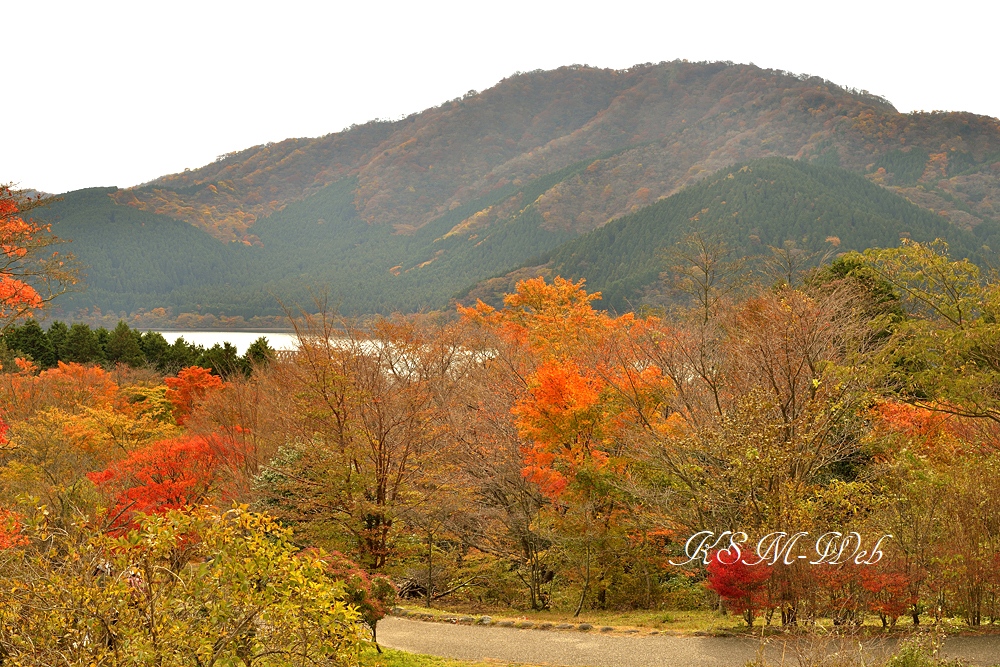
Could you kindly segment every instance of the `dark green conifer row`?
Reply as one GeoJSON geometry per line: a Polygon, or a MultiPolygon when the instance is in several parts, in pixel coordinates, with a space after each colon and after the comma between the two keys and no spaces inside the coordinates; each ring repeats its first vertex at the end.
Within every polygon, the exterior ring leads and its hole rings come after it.
{"type": "Polygon", "coordinates": [[[53,322],[46,332],[34,318],[10,328],[0,336],[0,359],[4,371],[16,368],[12,360],[19,357],[31,360],[42,369],[54,368],[59,362],[87,364],[99,364],[109,367],[122,363],[135,368],[150,367],[167,374],[172,374],[185,367],[200,366],[211,370],[214,374],[227,377],[236,373],[250,374],[255,366],[268,362],[276,354],[265,337],[261,337],[251,344],[244,355],[238,355],[237,348],[228,342],[207,348],[186,341],[181,336],[171,343],[160,333],[153,331],[142,332],[131,328],[123,320],[111,331],[101,327],[95,330],[85,323],[66,324],[60,321],[53,322]]]}

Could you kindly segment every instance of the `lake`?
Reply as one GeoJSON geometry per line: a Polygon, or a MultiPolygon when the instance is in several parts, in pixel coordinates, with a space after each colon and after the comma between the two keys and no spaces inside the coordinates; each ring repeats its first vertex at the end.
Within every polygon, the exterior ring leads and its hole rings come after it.
{"type": "Polygon", "coordinates": [[[243,355],[251,344],[262,336],[266,338],[271,348],[277,350],[294,350],[297,346],[297,338],[295,334],[280,332],[224,331],[162,330],[158,330],[171,345],[178,337],[183,337],[186,342],[203,346],[207,349],[216,344],[222,345],[225,341],[237,347],[238,354],[243,355]]]}

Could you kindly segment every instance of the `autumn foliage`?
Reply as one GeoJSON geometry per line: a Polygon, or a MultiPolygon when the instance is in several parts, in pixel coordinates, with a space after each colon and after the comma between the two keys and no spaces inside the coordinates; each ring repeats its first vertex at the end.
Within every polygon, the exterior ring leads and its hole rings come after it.
{"type": "MultiPolygon", "coordinates": [[[[27,255],[29,246],[43,229],[19,216],[17,203],[10,195],[8,190],[4,189],[0,191],[0,249],[7,267],[21,260],[27,255]]],[[[39,308],[43,305],[43,298],[34,287],[9,272],[0,270],[0,319],[7,320],[39,308]]]]}
{"type": "Polygon", "coordinates": [[[582,280],[576,283],[557,277],[551,284],[540,278],[519,282],[516,292],[505,298],[505,310],[497,311],[481,302],[474,308],[460,310],[468,319],[484,324],[507,344],[517,349],[527,388],[511,410],[524,441],[524,475],[552,499],[559,498],[574,481],[588,480],[585,484],[593,484],[591,473],[616,474],[623,470],[615,460],[621,436],[638,420],[660,421],[656,409],[671,392],[671,383],[654,368],[642,368],[636,361],[633,343],[649,323],[628,314],[616,318],[594,308],[592,304],[601,294],[587,294],[582,280]]]}
{"type": "Polygon", "coordinates": [[[364,622],[372,629],[373,640],[377,639],[376,629],[378,621],[387,615],[396,598],[396,589],[389,577],[382,575],[371,575],[351,560],[338,552],[333,553],[320,555],[328,573],[334,579],[343,583],[345,590],[345,601],[356,609],[364,622]]]}
{"type": "Polygon", "coordinates": [[[187,436],[159,442],[137,451],[103,471],[87,474],[88,479],[104,491],[111,501],[109,512],[109,529],[127,528],[137,513],[160,514],[170,510],[201,504],[206,501],[215,489],[220,461],[218,449],[210,439],[197,436],[187,436]]]}
{"type": "Polygon", "coordinates": [[[734,612],[743,614],[751,626],[755,615],[762,611],[774,606],[767,584],[771,578],[773,567],[767,564],[747,565],[743,559],[732,559],[729,553],[722,559],[718,552],[712,554],[706,567],[707,575],[706,586],[720,596],[734,612]]]}
{"type": "Polygon", "coordinates": [[[0,508],[0,551],[24,544],[26,541],[22,533],[23,529],[21,519],[16,512],[6,509],[0,508]]]}
{"type": "Polygon", "coordinates": [[[50,226],[40,225],[22,216],[25,211],[39,204],[38,198],[33,199],[4,186],[0,186],[0,321],[4,329],[18,319],[29,317],[36,311],[41,309],[56,296],[77,282],[77,271],[71,255],[61,256],[56,252],[48,253],[48,247],[60,241],[51,234],[50,226]]]}
{"type": "Polygon", "coordinates": [[[210,370],[195,365],[181,370],[176,377],[166,378],[164,382],[168,388],[166,396],[173,406],[174,417],[178,425],[183,425],[187,419],[195,405],[206,398],[211,391],[222,388],[225,384],[219,376],[212,374],[210,370]]]}
{"type": "Polygon", "coordinates": [[[970,325],[978,338],[957,372],[935,355],[926,364],[911,340],[923,336],[927,356],[942,353],[930,343],[949,338],[952,353],[968,343],[964,320],[955,333],[927,314],[907,320],[904,335],[896,336],[893,322],[871,317],[870,295],[856,285],[793,286],[793,277],[743,294],[706,295],[696,306],[616,315],[600,310],[582,281],[528,279],[498,309],[481,302],[454,318],[432,315],[357,323],[325,316],[300,332],[300,348],[225,382],[205,369],[189,367],[165,379],[154,370],[64,363],[43,372],[27,362],[0,376],[0,549],[19,549],[38,526],[59,528],[65,537],[84,524],[108,540],[133,539],[135,528],[188,517],[193,506],[253,503],[294,531],[303,549],[373,630],[396,594],[390,578],[400,581],[400,593],[431,607],[441,600],[576,609],[728,609],[755,623],[856,625],[960,616],[972,627],[1000,617],[1000,526],[995,381],[1000,375],[981,352],[1000,338],[992,312],[970,325]],[[723,533],[758,536],[795,534],[785,558],[751,565],[729,552],[677,563],[690,535],[723,533]],[[819,534],[834,535],[843,553],[834,561],[809,562],[819,534]],[[915,378],[922,382],[920,394],[906,394],[915,378]]]}
{"type": "Polygon", "coordinates": [[[553,498],[559,497],[568,483],[567,479],[582,467],[590,465],[599,470],[609,462],[607,453],[593,447],[593,437],[599,425],[600,414],[597,410],[599,395],[595,382],[583,376],[575,365],[547,362],[539,366],[535,373],[527,396],[515,406],[514,413],[518,418],[521,432],[533,445],[525,447],[525,476],[539,485],[545,494],[553,498]]]}

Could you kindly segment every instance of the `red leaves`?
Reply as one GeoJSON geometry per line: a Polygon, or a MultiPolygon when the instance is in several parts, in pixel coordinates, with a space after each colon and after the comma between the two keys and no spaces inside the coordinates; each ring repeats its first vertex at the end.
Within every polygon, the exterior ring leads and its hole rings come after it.
{"type": "Polygon", "coordinates": [[[193,366],[182,369],[175,378],[166,378],[164,381],[167,386],[166,397],[173,406],[175,420],[178,425],[183,425],[190,415],[195,403],[204,400],[210,391],[224,387],[225,383],[217,376],[212,374],[208,369],[193,366]]]}
{"type": "Polygon", "coordinates": [[[916,597],[911,592],[911,582],[909,577],[902,573],[869,568],[862,568],[860,575],[861,585],[867,594],[866,606],[867,610],[889,619],[894,619],[904,614],[908,607],[916,601],[916,597]]]}
{"type": "Polygon", "coordinates": [[[850,617],[862,611],[878,614],[886,624],[892,623],[914,603],[910,578],[898,571],[886,567],[848,564],[832,566],[828,564],[812,565],[795,564],[791,566],[747,565],[741,560],[729,563],[731,556],[724,552],[714,552],[706,568],[708,576],[706,586],[720,596],[731,610],[743,614],[749,620],[758,612],[778,607],[783,604],[794,605],[804,604],[806,599],[820,606],[812,612],[840,618],[850,617]]]}
{"type": "Polygon", "coordinates": [[[768,585],[774,567],[766,565],[747,565],[741,560],[730,563],[716,552],[711,557],[706,569],[708,574],[707,587],[717,593],[733,611],[740,613],[751,613],[771,606],[768,585]]]}
{"type": "Polygon", "coordinates": [[[110,529],[122,529],[128,527],[136,513],[162,513],[170,510],[198,504],[206,500],[217,482],[220,459],[224,453],[214,438],[189,436],[159,442],[133,453],[123,460],[100,472],[89,473],[86,477],[112,497],[112,506],[109,512],[110,529]]]}
{"type": "Polygon", "coordinates": [[[24,544],[26,540],[22,534],[22,528],[20,517],[15,513],[6,509],[0,508],[0,550],[7,549],[24,544]]]}
{"type": "Polygon", "coordinates": [[[396,596],[396,589],[387,577],[379,575],[371,575],[351,560],[336,551],[322,557],[331,576],[345,585],[346,602],[355,607],[361,615],[363,620],[374,629],[376,622],[386,616],[396,596]]]}

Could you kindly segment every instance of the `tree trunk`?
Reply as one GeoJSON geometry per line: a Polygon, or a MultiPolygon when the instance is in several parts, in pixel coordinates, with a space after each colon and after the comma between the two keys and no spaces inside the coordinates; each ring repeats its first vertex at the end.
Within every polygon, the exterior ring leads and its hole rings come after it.
{"type": "Polygon", "coordinates": [[[426,595],[426,607],[430,609],[432,600],[432,568],[433,546],[433,533],[429,530],[427,540],[428,544],[427,559],[427,572],[426,595]]]}
{"type": "Polygon", "coordinates": [[[581,612],[588,591],[590,576],[590,549],[588,544],[586,553],[585,576],[585,580],[580,600],[574,614],[574,618],[578,617],[581,612]]]}

